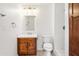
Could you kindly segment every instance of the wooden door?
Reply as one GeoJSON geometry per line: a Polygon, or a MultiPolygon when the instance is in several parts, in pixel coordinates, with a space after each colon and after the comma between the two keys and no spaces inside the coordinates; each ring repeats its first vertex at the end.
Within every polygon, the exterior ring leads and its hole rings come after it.
{"type": "Polygon", "coordinates": [[[72,56],[79,56],[79,4],[77,3],[72,3],[74,4],[69,4],[69,55],[72,56]]]}
{"type": "Polygon", "coordinates": [[[28,55],[36,55],[36,39],[34,38],[28,38],[28,55]]]}

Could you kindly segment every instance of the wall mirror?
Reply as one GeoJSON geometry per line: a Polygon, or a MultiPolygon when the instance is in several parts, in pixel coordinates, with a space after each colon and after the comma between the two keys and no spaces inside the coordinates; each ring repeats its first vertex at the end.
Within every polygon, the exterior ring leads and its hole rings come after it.
{"type": "Polygon", "coordinates": [[[25,16],[24,21],[24,25],[25,31],[35,31],[35,16],[25,16]]]}

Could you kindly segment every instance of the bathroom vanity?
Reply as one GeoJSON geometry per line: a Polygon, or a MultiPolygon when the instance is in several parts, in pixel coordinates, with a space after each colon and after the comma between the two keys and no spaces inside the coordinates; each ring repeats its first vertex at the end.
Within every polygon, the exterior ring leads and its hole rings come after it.
{"type": "Polygon", "coordinates": [[[18,44],[18,55],[22,56],[31,55],[36,55],[36,38],[17,38],[18,44]]]}
{"type": "Polygon", "coordinates": [[[18,35],[17,42],[17,52],[19,56],[32,56],[38,54],[36,53],[37,51],[37,46],[36,48],[37,43],[37,39],[35,35],[31,36],[32,35],[27,36],[29,35],[24,35],[22,36],[21,34],[19,37],[18,35]]]}

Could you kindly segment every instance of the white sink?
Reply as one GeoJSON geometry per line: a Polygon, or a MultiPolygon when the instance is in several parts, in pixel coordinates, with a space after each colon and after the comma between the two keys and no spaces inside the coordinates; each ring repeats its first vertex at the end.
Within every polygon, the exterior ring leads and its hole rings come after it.
{"type": "Polygon", "coordinates": [[[30,31],[28,32],[19,33],[17,37],[37,37],[37,33],[30,31]]]}

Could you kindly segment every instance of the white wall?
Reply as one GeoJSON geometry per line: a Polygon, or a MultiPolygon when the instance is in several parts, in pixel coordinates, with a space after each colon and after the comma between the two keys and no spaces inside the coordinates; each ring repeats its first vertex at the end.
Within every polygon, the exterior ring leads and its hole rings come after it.
{"type": "MultiPolygon", "coordinates": [[[[43,4],[43,5],[40,5],[40,14],[38,15],[38,18],[37,18],[37,33],[38,33],[38,36],[40,36],[38,37],[39,39],[38,39],[38,43],[37,44],[39,45],[37,47],[38,47],[38,50],[41,50],[42,49],[42,42],[43,42],[43,39],[41,39],[42,36],[45,36],[45,35],[48,36],[49,35],[49,36],[52,36],[52,18],[53,16],[52,16],[52,4],[43,4]],[[40,37],[40,38],[39,37],[40,37]]],[[[53,4],[54,5],[54,4],[53,4]]]]}
{"type": "Polygon", "coordinates": [[[20,28],[20,24],[19,26],[20,22],[20,18],[21,19],[19,14],[18,11],[18,5],[16,4],[0,4],[0,12],[5,14],[7,16],[1,17],[0,15],[0,55],[9,55],[7,56],[13,55],[11,56],[16,55],[17,55],[17,40],[16,37],[17,39],[17,35],[16,32],[17,34],[20,30],[19,31],[20,28]],[[13,28],[11,23],[14,22],[16,23],[16,27],[13,28]]]}
{"type": "Polygon", "coordinates": [[[61,3],[60,5],[60,3],[56,3],[55,6],[55,22],[54,29],[55,27],[54,32],[55,30],[54,34],[55,32],[54,38],[55,44],[55,48],[58,54],[60,55],[64,55],[65,49],[65,30],[63,30],[63,26],[65,25],[65,4],[61,3]]]}

